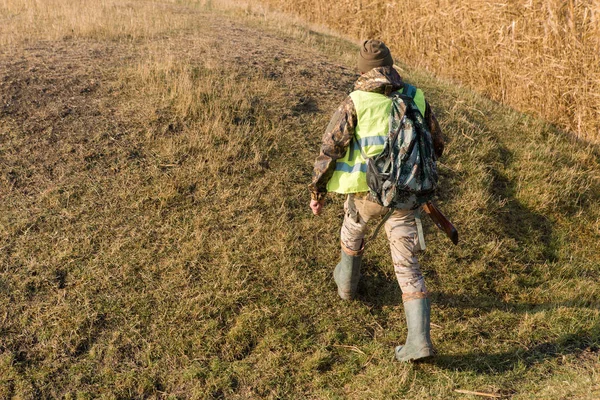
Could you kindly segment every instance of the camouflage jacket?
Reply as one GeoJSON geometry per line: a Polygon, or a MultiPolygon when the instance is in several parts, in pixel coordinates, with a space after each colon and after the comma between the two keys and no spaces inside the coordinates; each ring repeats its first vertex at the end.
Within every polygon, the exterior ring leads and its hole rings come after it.
{"type": "MultiPolygon", "coordinates": [[[[335,170],[337,159],[343,158],[354,136],[354,132],[357,125],[357,114],[351,97],[347,96],[337,109],[330,121],[323,137],[319,156],[315,159],[312,181],[309,187],[311,194],[311,199],[318,200],[325,198],[327,191],[327,184],[335,170]]],[[[393,67],[378,67],[359,77],[354,86],[354,90],[359,90],[380,93],[384,93],[397,90],[403,87],[403,80],[393,67]]],[[[433,139],[435,153],[438,158],[442,155],[444,147],[444,141],[440,127],[428,103],[426,103],[425,119],[433,139]]]]}

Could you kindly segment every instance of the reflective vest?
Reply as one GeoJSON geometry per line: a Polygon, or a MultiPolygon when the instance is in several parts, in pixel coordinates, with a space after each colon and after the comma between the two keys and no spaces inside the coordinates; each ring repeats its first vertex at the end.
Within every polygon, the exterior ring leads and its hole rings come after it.
{"type": "MultiPolygon", "coordinates": [[[[366,180],[366,173],[367,169],[366,162],[361,153],[360,147],[368,158],[378,155],[383,149],[388,134],[392,100],[383,94],[363,91],[354,91],[350,95],[356,111],[358,124],[355,129],[355,135],[348,148],[344,157],[337,160],[335,170],[327,185],[327,191],[345,194],[350,193],[365,192],[369,190],[366,180]]],[[[426,104],[423,92],[418,88],[413,99],[424,117],[426,104]]]]}

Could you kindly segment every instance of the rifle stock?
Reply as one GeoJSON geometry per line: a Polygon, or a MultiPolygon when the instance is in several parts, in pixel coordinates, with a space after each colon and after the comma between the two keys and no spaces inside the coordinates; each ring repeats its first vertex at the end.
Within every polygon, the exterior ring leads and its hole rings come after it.
{"type": "Polygon", "coordinates": [[[458,243],[458,232],[454,226],[443,214],[435,205],[433,202],[430,201],[423,205],[423,209],[431,218],[438,228],[445,232],[445,233],[455,245],[458,243]]]}

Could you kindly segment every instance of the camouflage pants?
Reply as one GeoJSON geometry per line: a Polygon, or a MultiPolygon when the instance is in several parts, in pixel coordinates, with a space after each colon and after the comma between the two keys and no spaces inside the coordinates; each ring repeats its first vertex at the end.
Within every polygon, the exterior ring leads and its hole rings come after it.
{"type": "MultiPolygon", "coordinates": [[[[426,297],[426,288],[424,280],[416,254],[420,249],[414,211],[408,210],[395,210],[385,224],[385,228],[390,246],[394,270],[405,301],[414,298],[421,298],[426,297]]],[[[363,241],[368,223],[372,218],[383,217],[390,209],[381,206],[374,202],[367,200],[363,194],[349,194],[344,206],[345,215],[341,231],[341,243],[343,251],[351,255],[360,255],[362,251],[363,241]]]]}

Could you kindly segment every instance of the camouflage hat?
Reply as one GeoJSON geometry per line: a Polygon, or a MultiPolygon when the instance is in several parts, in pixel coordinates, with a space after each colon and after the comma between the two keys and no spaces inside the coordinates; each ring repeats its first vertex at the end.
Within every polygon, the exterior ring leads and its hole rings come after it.
{"type": "Polygon", "coordinates": [[[361,45],[358,63],[359,71],[364,73],[367,72],[373,68],[384,66],[393,66],[393,59],[389,49],[381,40],[366,40],[361,45]]]}

